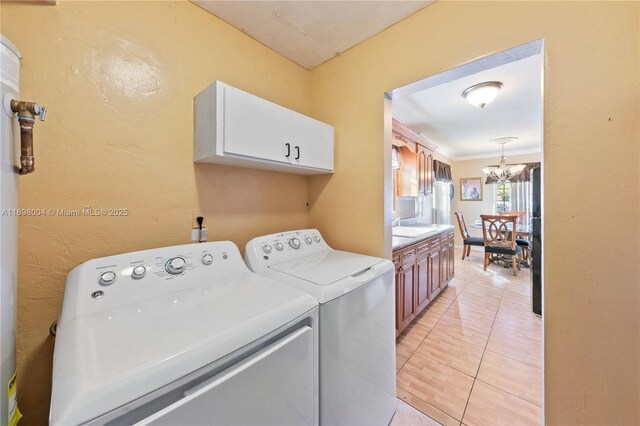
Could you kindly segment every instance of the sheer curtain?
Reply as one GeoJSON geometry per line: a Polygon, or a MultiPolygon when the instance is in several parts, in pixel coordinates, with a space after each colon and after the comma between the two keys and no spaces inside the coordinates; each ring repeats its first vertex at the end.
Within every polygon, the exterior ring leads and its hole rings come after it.
{"type": "Polygon", "coordinates": [[[518,211],[525,211],[524,224],[530,223],[531,215],[531,183],[528,181],[521,181],[519,182],[511,182],[511,210],[518,211]]]}

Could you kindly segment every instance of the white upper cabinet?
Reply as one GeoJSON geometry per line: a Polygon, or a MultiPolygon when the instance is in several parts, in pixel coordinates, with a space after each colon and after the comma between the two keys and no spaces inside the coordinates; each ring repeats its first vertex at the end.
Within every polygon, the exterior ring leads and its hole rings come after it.
{"type": "Polygon", "coordinates": [[[331,126],[243,91],[216,80],[194,98],[194,161],[199,162],[224,164],[244,167],[305,174],[333,173],[334,132],[331,126]]]}

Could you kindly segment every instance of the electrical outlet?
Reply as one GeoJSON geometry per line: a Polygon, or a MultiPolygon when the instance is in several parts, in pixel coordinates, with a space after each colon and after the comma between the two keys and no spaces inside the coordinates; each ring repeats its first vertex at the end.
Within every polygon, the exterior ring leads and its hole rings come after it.
{"type": "Polygon", "coordinates": [[[203,227],[201,233],[198,227],[192,229],[191,240],[194,241],[204,242],[207,241],[208,235],[208,231],[206,227],[203,227]]]}

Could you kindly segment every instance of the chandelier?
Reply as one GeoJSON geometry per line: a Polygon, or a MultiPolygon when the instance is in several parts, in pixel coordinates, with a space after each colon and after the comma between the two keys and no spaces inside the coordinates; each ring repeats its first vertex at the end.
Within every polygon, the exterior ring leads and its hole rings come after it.
{"type": "Polygon", "coordinates": [[[499,182],[503,183],[520,174],[526,166],[522,164],[507,166],[504,154],[504,146],[506,143],[519,139],[516,137],[506,137],[504,138],[495,139],[490,142],[500,143],[501,147],[501,153],[499,167],[487,167],[482,169],[483,173],[499,182]]]}

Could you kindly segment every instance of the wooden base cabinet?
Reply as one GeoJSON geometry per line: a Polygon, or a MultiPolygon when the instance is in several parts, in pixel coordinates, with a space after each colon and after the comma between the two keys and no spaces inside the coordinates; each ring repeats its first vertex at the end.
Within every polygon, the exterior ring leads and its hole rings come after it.
{"type": "Polygon", "coordinates": [[[396,335],[398,335],[414,320],[416,316],[428,306],[446,286],[454,274],[453,231],[449,231],[445,233],[420,242],[406,248],[394,251],[392,259],[396,269],[396,335]]]}
{"type": "Polygon", "coordinates": [[[417,266],[415,254],[415,249],[411,250],[407,249],[402,252],[401,258],[401,263],[399,273],[399,287],[400,293],[397,297],[397,301],[401,301],[397,305],[397,329],[404,329],[412,322],[416,315],[415,281],[417,276],[417,266]]]}
{"type": "Polygon", "coordinates": [[[441,246],[440,250],[441,254],[441,266],[442,282],[446,284],[450,281],[454,274],[454,262],[455,252],[453,234],[447,233],[442,235],[440,240],[441,246]]]}
{"type": "Polygon", "coordinates": [[[433,300],[440,292],[444,287],[446,283],[443,279],[441,260],[441,255],[439,245],[431,251],[429,256],[430,262],[429,261],[430,272],[431,300],[433,300]]]}
{"type": "Polygon", "coordinates": [[[414,283],[414,290],[416,301],[416,312],[419,313],[429,304],[431,298],[430,277],[429,255],[427,243],[415,249],[417,253],[416,260],[416,277],[414,283]]]}

